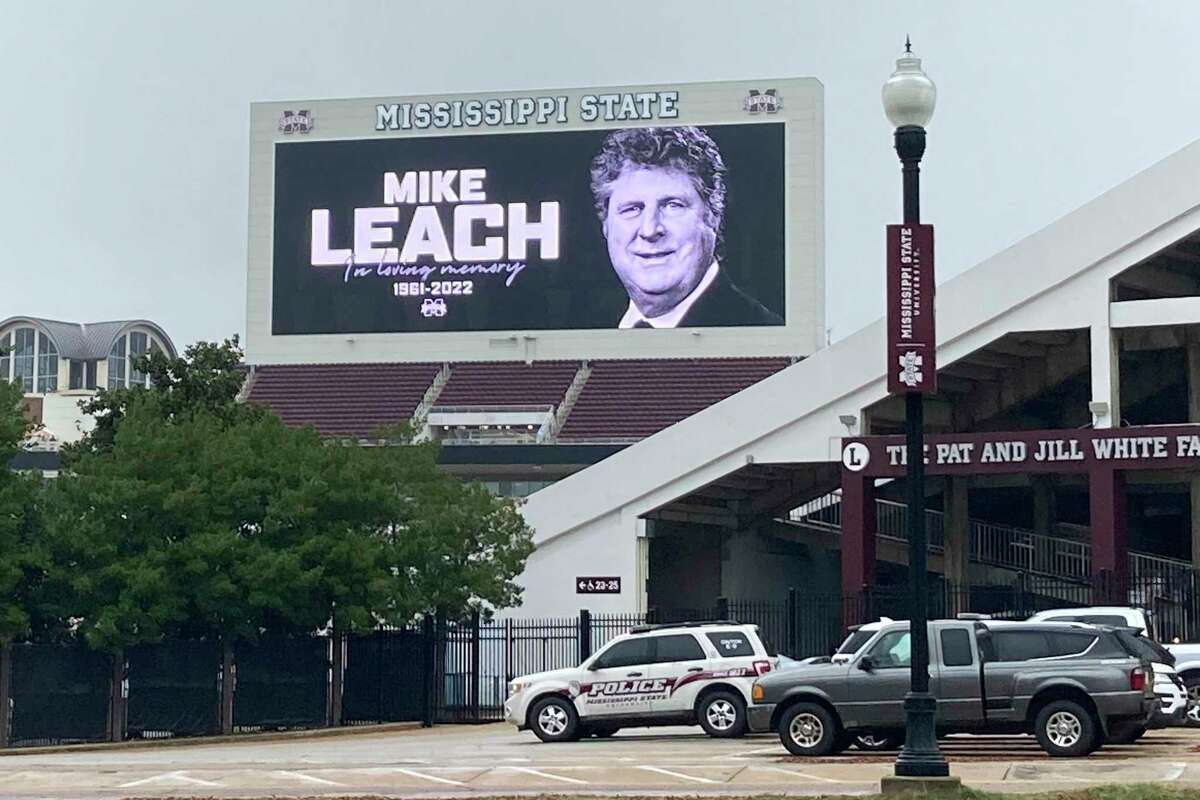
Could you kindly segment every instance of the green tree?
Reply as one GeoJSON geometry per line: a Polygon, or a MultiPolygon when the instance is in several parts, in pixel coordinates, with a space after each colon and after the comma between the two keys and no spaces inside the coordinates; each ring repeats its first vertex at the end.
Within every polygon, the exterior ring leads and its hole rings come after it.
{"type": "Polygon", "coordinates": [[[88,410],[101,415],[96,428],[72,454],[49,503],[53,594],[60,599],[59,614],[79,619],[78,632],[93,646],[118,654],[129,645],[170,635],[219,636],[229,659],[231,643],[273,632],[314,631],[332,621],[334,634],[372,627],[383,621],[405,623],[426,610],[464,616],[473,607],[506,607],[520,596],[515,580],[531,550],[531,534],[512,501],[501,500],[438,469],[436,444],[413,444],[409,428],[398,426],[371,443],[323,441],[312,428],[290,428],[265,408],[237,404],[240,352],[234,339],[220,345],[194,344],[180,360],[151,355],[140,368],[152,375],[151,388],[112,391],[99,396],[88,410]]]}
{"type": "Polygon", "coordinates": [[[13,471],[9,466],[28,427],[21,411],[22,389],[17,384],[0,381],[0,748],[9,744],[8,715],[11,680],[11,642],[28,634],[35,616],[44,563],[39,527],[40,520],[41,476],[35,473],[24,474],[13,471]]]}
{"type": "Polygon", "coordinates": [[[19,444],[29,429],[21,411],[22,391],[18,384],[0,381],[0,555],[0,619],[0,646],[26,635],[30,628],[43,562],[37,534],[40,521],[40,503],[41,475],[16,473],[8,466],[18,451],[19,444]]]}
{"type": "Polygon", "coordinates": [[[69,466],[83,453],[111,449],[114,438],[131,402],[142,395],[150,394],[159,399],[155,409],[167,419],[203,410],[229,421],[247,407],[236,404],[236,399],[244,380],[241,350],[238,337],[234,336],[220,343],[198,342],[186,348],[182,356],[172,358],[161,352],[153,352],[137,357],[134,368],[150,376],[150,387],[102,389],[93,397],[81,403],[82,411],[94,416],[96,427],[78,442],[63,449],[64,463],[69,466]]]}

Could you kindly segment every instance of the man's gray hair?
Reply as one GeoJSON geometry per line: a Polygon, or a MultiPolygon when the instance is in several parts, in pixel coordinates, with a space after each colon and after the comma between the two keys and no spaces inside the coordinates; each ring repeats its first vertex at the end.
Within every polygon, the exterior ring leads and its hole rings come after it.
{"type": "Polygon", "coordinates": [[[684,127],[652,127],[615,130],[606,137],[600,151],[591,162],[591,186],[596,212],[602,222],[606,219],[612,184],[627,167],[667,167],[679,170],[689,175],[706,207],[709,224],[720,242],[726,199],[726,167],[716,143],[701,127],[688,126],[684,127]]]}

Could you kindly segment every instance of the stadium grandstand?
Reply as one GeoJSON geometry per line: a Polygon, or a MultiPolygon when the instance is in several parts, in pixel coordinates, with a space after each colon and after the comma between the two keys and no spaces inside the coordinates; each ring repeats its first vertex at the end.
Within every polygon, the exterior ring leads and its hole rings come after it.
{"type": "Polygon", "coordinates": [[[323,436],[368,439],[381,428],[410,420],[421,438],[440,440],[447,448],[442,458],[455,472],[499,487],[538,488],[657,432],[778,372],[793,362],[787,358],[718,358],[519,362],[316,364],[251,366],[243,393],[245,401],[267,406],[290,425],[312,424],[323,436]],[[526,445],[540,445],[534,452],[526,445]]]}

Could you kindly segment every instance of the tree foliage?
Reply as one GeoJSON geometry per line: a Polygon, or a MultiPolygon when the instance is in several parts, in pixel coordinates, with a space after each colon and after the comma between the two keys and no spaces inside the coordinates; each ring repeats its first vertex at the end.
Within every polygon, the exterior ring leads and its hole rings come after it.
{"type": "Polygon", "coordinates": [[[64,462],[70,466],[82,453],[109,450],[131,402],[144,394],[151,394],[159,400],[155,408],[168,419],[201,411],[206,411],[228,421],[246,409],[235,402],[244,378],[241,367],[243,353],[236,335],[222,343],[198,342],[186,348],[182,356],[171,358],[159,350],[135,358],[134,368],[149,375],[150,388],[138,386],[99,390],[96,395],[81,403],[82,410],[95,418],[96,426],[81,441],[64,449],[64,462]]]}
{"type": "Polygon", "coordinates": [[[22,390],[18,384],[0,381],[0,644],[21,637],[29,632],[42,571],[43,557],[39,533],[41,475],[17,473],[7,468],[29,428],[21,412],[22,390]]]}
{"type": "Polygon", "coordinates": [[[79,630],[93,646],[112,650],[166,635],[215,635],[231,639],[254,638],[264,631],[312,631],[334,618],[341,630],[371,627],[381,621],[403,624],[424,610],[463,615],[471,605],[509,606],[520,597],[515,580],[532,548],[530,533],[515,505],[438,470],[436,444],[414,444],[402,428],[370,443],[323,441],[312,428],[290,429],[269,411],[236,403],[239,353],[234,339],[221,345],[193,345],[183,359],[149,358],[152,388],[108,392],[96,399],[105,421],[72,456],[70,467],[59,479],[47,504],[53,594],[62,600],[62,615],[80,618],[79,630]]]}

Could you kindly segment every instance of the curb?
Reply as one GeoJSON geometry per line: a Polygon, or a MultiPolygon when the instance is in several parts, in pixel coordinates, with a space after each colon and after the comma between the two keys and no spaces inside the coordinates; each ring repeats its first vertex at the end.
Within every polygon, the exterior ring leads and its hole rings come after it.
{"type": "Polygon", "coordinates": [[[238,742],[255,743],[274,741],[299,740],[346,736],[413,731],[422,729],[422,722],[400,722],[393,723],[257,733],[124,741],[120,742],[96,742],[79,744],[23,747],[12,747],[0,749],[0,758],[8,756],[118,750],[212,745],[238,742]]]}

